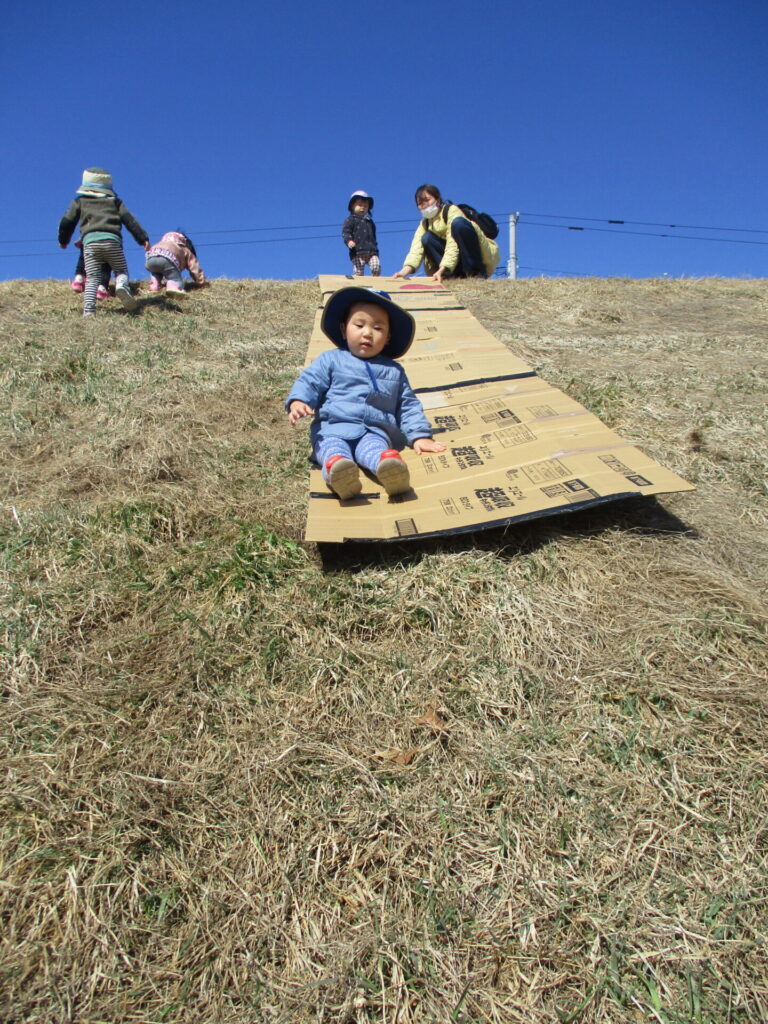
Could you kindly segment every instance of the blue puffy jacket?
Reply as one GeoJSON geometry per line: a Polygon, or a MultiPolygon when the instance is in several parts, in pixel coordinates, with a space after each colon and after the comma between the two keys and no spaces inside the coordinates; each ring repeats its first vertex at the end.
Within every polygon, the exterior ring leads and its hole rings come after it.
{"type": "Polygon", "coordinates": [[[316,411],[310,431],[313,449],[318,440],[333,436],[355,441],[368,431],[385,438],[394,448],[401,449],[418,439],[432,436],[432,430],[419,400],[409,385],[404,369],[394,360],[381,356],[366,359],[358,358],[347,350],[333,349],[323,353],[303,371],[293,386],[285,403],[286,411],[292,401],[303,401],[316,411]]]}

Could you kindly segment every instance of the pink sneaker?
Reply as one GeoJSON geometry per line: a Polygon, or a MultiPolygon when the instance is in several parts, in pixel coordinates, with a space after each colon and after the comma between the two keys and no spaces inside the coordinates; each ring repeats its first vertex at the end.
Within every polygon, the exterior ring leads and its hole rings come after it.
{"type": "Polygon", "coordinates": [[[83,275],[77,274],[71,283],[71,288],[74,292],[81,293],[84,291],[85,285],[85,279],[83,275]]]}
{"type": "Polygon", "coordinates": [[[96,296],[97,300],[103,300],[109,297],[109,293],[106,287],[100,284],[97,289],[96,296]]]}
{"type": "Polygon", "coordinates": [[[185,289],[183,283],[173,281],[169,280],[166,284],[166,293],[174,293],[178,295],[182,295],[186,294],[185,289]]]}
{"type": "Polygon", "coordinates": [[[163,286],[161,281],[154,277],[151,277],[149,285],[149,292],[160,292],[163,286]]]}

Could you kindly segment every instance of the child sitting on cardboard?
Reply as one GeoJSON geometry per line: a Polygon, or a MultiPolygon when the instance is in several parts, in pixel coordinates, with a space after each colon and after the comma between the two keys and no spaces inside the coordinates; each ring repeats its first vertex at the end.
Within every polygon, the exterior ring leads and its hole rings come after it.
{"type": "Polygon", "coordinates": [[[314,456],[330,489],[343,501],[358,495],[362,489],[359,466],[373,473],[391,497],[410,490],[409,470],[399,451],[408,444],[418,453],[445,451],[445,446],[432,440],[432,429],[401,365],[395,361],[403,356],[412,344],[415,327],[413,316],[392,301],[387,293],[361,287],[343,287],[330,297],[322,314],[321,330],[337,347],[320,355],[300,374],[284,404],[292,426],[305,416],[314,416],[310,434],[314,456]]]}

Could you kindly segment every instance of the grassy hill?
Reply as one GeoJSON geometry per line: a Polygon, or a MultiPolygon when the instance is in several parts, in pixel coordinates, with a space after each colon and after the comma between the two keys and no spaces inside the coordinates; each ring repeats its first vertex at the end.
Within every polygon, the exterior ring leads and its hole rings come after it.
{"type": "Polygon", "coordinates": [[[2,403],[2,709],[5,777],[0,806],[0,1020],[11,1022],[168,1022],[318,1024],[473,1022],[744,1022],[768,1021],[768,810],[766,734],[768,523],[766,411],[768,281],[525,280],[456,284],[454,291],[499,339],[634,443],[697,485],[697,492],[616,504],[510,529],[430,542],[321,550],[301,543],[307,488],[306,431],[289,429],[280,403],[302,362],[319,293],[316,282],[220,281],[179,301],[142,292],[140,313],[128,316],[111,299],[90,322],[63,282],[0,283],[2,403]]]}

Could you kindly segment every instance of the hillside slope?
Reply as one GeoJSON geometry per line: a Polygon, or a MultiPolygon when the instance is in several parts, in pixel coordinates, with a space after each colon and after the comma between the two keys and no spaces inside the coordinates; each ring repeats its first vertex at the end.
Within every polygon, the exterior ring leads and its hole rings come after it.
{"type": "Polygon", "coordinates": [[[280,402],[302,362],[319,293],[316,282],[219,281],[181,301],[143,293],[137,316],[104,302],[93,322],[79,318],[80,300],[61,282],[0,282],[0,370],[2,374],[2,668],[6,783],[2,794],[0,1018],[10,1021],[318,1022],[571,1021],[765,1022],[768,982],[763,934],[767,900],[766,681],[768,281],[527,280],[456,284],[456,294],[497,337],[631,441],[694,484],[698,491],[428,543],[319,550],[301,543],[307,491],[306,432],[289,429],[280,402]]]}

